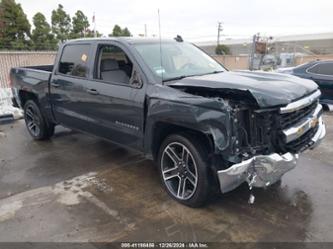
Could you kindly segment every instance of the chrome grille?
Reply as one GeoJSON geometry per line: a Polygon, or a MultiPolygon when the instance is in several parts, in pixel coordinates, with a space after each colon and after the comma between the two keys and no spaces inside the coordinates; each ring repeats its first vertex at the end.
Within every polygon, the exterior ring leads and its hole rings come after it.
{"type": "Polygon", "coordinates": [[[281,129],[285,129],[297,123],[303,119],[304,118],[310,115],[316,108],[318,104],[318,100],[316,101],[315,101],[311,104],[301,109],[294,112],[282,114],[280,114],[280,125],[281,129]]]}
{"type": "Polygon", "coordinates": [[[305,150],[312,145],[311,142],[311,140],[317,131],[319,126],[317,124],[317,126],[312,129],[311,129],[304,134],[300,137],[296,139],[291,142],[286,144],[285,147],[287,151],[296,152],[301,152],[305,150]]]}
{"type": "Polygon", "coordinates": [[[278,141],[279,146],[283,152],[291,152],[295,153],[300,152],[311,146],[311,140],[315,134],[318,129],[319,125],[318,119],[322,113],[322,107],[319,103],[320,90],[304,98],[292,103],[285,107],[281,108],[278,117],[278,122],[279,126],[280,134],[278,141]]]}

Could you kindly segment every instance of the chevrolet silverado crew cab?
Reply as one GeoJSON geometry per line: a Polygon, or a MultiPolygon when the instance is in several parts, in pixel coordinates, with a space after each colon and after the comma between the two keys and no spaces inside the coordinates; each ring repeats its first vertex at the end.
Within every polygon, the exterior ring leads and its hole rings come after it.
{"type": "Polygon", "coordinates": [[[202,205],[210,194],[217,189],[224,193],[232,190],[246,181],[250,187],[265,187],[275,183],[288,171],[295,168],[299,152],[314,148],[325,135],[326,131],[322,119],[322,107],[318,102],[320,92],[317,85],[312,81],[289,75],[259,72],[231,72],[192,44],[178,40],[165,40],[122,38],[114,39],[84,39],[68,41],[61,46],[53,65],[12,68],[10,74],[15,104],[24,109],[24,116],[27,128],[31,136],[37,140],[47,139],[53,135],[55,126],[60,125],[76,130],[91,134],[141,152],[148,158],[155,160],[163,185],[170,196],[181,203],[192,207],[202,205]]]}

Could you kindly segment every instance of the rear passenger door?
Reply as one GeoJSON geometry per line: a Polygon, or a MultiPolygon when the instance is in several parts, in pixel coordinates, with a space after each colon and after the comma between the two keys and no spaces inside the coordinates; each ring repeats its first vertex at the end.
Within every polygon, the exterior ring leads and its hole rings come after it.
{"type": "Polygon", "coordinates": [[[88,100],[87,97],[91,97],[87,92],[87,87],[92,73],[91,62],[92,45],[88,43],[77,43],[73,44],[68,44],[63,47],[58,63],[55,68],[50,83],[50,97],[53,109],[53,111],[56,121],[68,127],[80,130],[90,131],[89,125],[95,122],[88,117],[84,108],[88,100]]]}
{"type": "Polygon", "coordinates": [[[86,100],[83,107],[87,118],[96,122],[91,127],[91,132],[100,136],[129,147],[142,148],[143,135],[145,87],[142,83],[142,73],[127,48],[116,42],[103,43],[96,44],[94,48],[95,58],[95,65],[92,79],[86,83],[87,92],[90,96],[86,100]]]}

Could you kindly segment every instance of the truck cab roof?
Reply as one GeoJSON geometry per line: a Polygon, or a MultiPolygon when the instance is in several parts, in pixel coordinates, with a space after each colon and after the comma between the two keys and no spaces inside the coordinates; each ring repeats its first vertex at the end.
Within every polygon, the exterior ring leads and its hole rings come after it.
{"type": "Polygon", "coordinates": [[[177,41],[173,39],[161,39],[161,40],[158,38],[144,38],[124,37],[108,37],[102,38],[104,37],[101,37],[97,38],[84,38],[69,40],[63,43],[66,44],[85,43],[87,42],[92,43],[99,42],[116,41],[122,43],[128,44],[129,45],[134,44],[138,44],[161,43],[167,43],[174,42],[176,43],[177,41]]]}

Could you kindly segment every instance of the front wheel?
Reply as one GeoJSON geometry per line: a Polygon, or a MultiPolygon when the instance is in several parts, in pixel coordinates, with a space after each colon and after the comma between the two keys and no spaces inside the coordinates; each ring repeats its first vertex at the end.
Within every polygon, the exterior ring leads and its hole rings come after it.
{"type": "Polygon", "coordinates": [[[207,154],[200,142],[189,135],[171,135],[166,138],[160,148],[158,156],[158,160],[160,176],[166,190],[170,196],[182,204],[193,207],[201,206],[206,202],[209,192],[208,173],[208,166],[206,162],[207,154]]]}
{"type": "Polygon", "coordinates": [[[25,105],[24,108],[24,117],[26,125],[30,135],[36,140],[44,140],[50,138],[54,133],[54,124],[51,124],[46,121],[41,112],[38,105],[32,100],[28,100],[25,105]]]}

